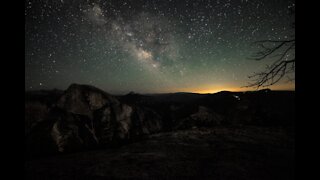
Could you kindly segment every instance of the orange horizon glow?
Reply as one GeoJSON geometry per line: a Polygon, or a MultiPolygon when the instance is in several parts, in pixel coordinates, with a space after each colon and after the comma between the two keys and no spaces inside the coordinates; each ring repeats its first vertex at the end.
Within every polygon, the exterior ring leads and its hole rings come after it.
{"type": "Polygon", "coordinates": [[[250,91],[254,91],[263,89],[280,90],[287,90],[294,91],[295,89],[295,85],[293,84],[280,84],[269,87],[262,87],[258,89],[256,88],[250,87],[252,88],[244,87],[232,87],[228,86],[220,87],[219,86],[213,87],[212,85],[212,87],[196,88],[187,88],[183,89],[175,90],[175,92],[188,92],[202,94],[206,94],[215,93],[223,91],[240,92],[250,91]]]}

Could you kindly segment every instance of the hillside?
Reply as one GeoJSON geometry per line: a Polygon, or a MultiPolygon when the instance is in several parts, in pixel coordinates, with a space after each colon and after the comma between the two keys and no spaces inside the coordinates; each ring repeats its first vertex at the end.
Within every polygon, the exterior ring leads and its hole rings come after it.
{"type": "Polygon", "coordinates": [[[176,178],[199,179],[289,179],[293,177],[294,161],[294,91],[274,91],[266,90],[247,92],[229,92],[225,91],[213,94],[178,93],[147,95],[132,93],[121,96],[114,96],[95,87],[86,85],[73,84],[66,90],[40,91],[26,92],[25,105],[26,175],[29,179],[85,179],[103,179],[152,178],[169,179],[176,178]]]}

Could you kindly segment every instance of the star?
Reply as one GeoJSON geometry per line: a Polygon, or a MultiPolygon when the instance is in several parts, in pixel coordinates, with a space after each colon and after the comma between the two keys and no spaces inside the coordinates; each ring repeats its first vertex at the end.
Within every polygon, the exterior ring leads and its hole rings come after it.
{"type": "MultiPolygon", "coordinates": [[[[72,83],[84,84],[89,83],[114,93],[134,91],[144,93],[167,92],[192,90],[221,84],[229,84],[233,89],[243,87],[247,82],[250,74],[272,60],[253,62],[247,60],[257,47],[252,47],[253,42],[266,39],[273,40],[291,39],[295,32],[290,21],[295,19],[290,11],[295,8],[295,0],[290,0],[280,3],[276,1],[250,1],[246,0],[236,1],[213,1],[209,0],[197,1],[180,0],[176,1],[134,1],[124,0],[120,2],[116,1],[40,1],[26,0],[25,13],[25,73],[26,77],[25,89],[65,89],[72,83]]],[[[288,89],[294,89],[294,83],[279,82],[288,89]]],[[[293,55],[285,58],[290,59],[293,55]]]]}

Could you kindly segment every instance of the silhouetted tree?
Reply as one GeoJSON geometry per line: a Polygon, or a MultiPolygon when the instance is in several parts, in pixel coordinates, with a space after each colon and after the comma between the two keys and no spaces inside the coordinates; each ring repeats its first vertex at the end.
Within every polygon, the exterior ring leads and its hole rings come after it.
{"type": "MultiPolygon", "coordinates": [[[[254,42],[262,48],[262,51],[257,52],[252,58],[255,60],[261,60],[265,59],[269,57],[278,57],[275,61],[266,67],[264,71],[256,73],[248,77],[254,81],[246,87],[256,87],[258,88],[263,87],[270,86],[278,82],[285,76],[295,72],[295,39],[288,40],[266,40],[254,42]]],[[[291,78],[290,81],[295,80],[291,78]]]]}
{"type": "MultiPolygon", "coordinates": [[[[290,81],[294,81],[294,78],[290,77],[290,73],[291,74],[295,72],[295,37],[293,34],[292,39],[280,40],[268,40],[256,41],[254,44],[260,47],[261,50],[254,54],[251,58],[258,61],[270,58],[277,58],[271,64],[266,66],[265,70],[255,73],[248,77],[252,80],[247,87],[257,87],[258,90],[261,87],[265,87],[273,85],[278,82],[287,75],[290,81]]],[[[290,7],[290,14],[294,16],[295,12],[294,3],[291,9],[290,7]]],[[[293,22],[292,27],[294,30],[295,26],[295,22],[293,22]]]]}

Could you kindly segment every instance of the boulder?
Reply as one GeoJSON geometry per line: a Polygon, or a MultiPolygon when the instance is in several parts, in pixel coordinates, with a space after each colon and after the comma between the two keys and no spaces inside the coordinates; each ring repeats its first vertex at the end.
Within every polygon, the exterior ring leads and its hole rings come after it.
{"type": "Polygon", "coordinates": [[[122,103],[111,95],[97,88],[91,86],[85,85],[72,84],[60,97],[52,108],[49,109],[42,105],[36,104],[32,106],[26,102],[26,119],[30,122],[42,122],[39,124],[28,124],[29,134],[27,138],[27,145],[31,151],[42,148],[42,152],[72,152],[81,150],[94,148],[100,145],[107,145],[141,137],[147,135],[160,131],[162,127],[162,123],[160,115],[150,109],[143,107],[139,107],[135,105],[129,105],[122,103]],[[51,146],[41,147],[45,144],[48,144],[49,141],[51,146]],[[33,131],[29,126],[34,128],[37,131],[33,131]],[[30,111],[36,108],[36,112],[30,111]]]}

